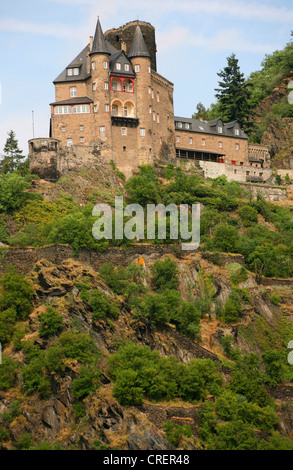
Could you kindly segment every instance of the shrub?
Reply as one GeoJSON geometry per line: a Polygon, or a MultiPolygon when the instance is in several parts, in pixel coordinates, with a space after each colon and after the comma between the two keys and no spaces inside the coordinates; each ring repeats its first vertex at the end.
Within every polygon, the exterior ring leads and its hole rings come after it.
{"type": "Polygon", "coordinates": [[[31,284],[26,280],[24,275],[19,274],[15,268],[11,266],[9,266],[8,270],[1,279],[0,284],[2,285],[2,289],[0,299],[0,310],[13,309],[15,310],[17,315],[17,319],[22,320],[26,318],[30,312],[32,308],[31,300],[33,296],[34,292],[31,284]]]}
{"type": "Polygon", "coordinates": [[[23,387],[26,392],[30,395],[37,391],[41,398],[47,398],[51,392],[51,388],[49,379],[44,373],[43,368],[43,364],[40,358],[35,358],[30,361],[30,363],[23,368],[22,373],[23,387]]]}
{"type": "Polygon", "coordinates": [[[40,317],[40,323],[39,330],[40,336],[44,338],[48,338],[53,335],[54,335],[59,332],[63,329],[63,320],[62,315],[58,314],[52,307],[48,307],[46,312],[41,314],[40,317]]]}
{"type": "Polygon", "coordinates": [[[75,330],[69,330],[61,334],[61,335],[55,343],[55,347],[59,347],[62,349],[64,357],[69,358],[76,359],[77,361],[89,363],[98,353],[96,346],[88,335],[84,333],[80,333],[75,330]]]}
{"type": "Polygon", "coordinates": [[[72,386],[73,395],[76,401],[81,401],[96,390],[100,384],[99,380],[100,376],[100,372],[95,366],[89,367],[91,366],[82,366],[79,371],[79,376],[73,379],[72,386]]]}
{"type": "Polygon", "coordinates": [[[112,304],[106,297],[102,292],[97,289],[89,292],[89,296],[88,301],[89,305],[93,308],[93,319],[96,320],[107,317],[115,319],[119,318],[119,310],[116,305],[112,305],[112,304]]]}
{"type": "Polygon", "coordinates": [[[152,278],[153,283],[156,289],[173,289],[177,287],[179,281],[178,276],[179,272],[177,267],[176,262],[169,257],[167,257],[162,261],[159,260],[154,263],[151,268],[152,278]]]}
{"type": "Polygon", "coordinates": [[[190,437],[192,436],[192,432],[190,426],[188,425],[182,425],[176,424],[171,421],[168,421],[163,424],[163,431],[165,432],[167,440],[176,447],[178,447],[178,446],[182,440],[183,436],[190,437]]]}
{"type": "Polygon", "coordinates": [[[0,212],[10,211],[14,211],[22,206],[26,199],[26,195],[25,190],[31,186],[31,183],[27,182],[25,178],[22,177],[15,173],[5,175],[0,173],[0,212]]]}
{"type": "Polygon", "coordinates": [[[10,388],[14,385],[16,380],[17,374],[18,365],[12,358],[4,356],[3,359],[2,363],[0,366],[0,390],[6,390],[10,388]]]}
{"type": "Polygon", "coordinates": [[[229,252],[233,253],[238,251],[239,245],[239,235],[237,230],[235,227],[226,225],[217,225],[214,234],[214,246],[220,250],[224,252],[229,252]]]}
{"type": "Polygon", "coordinates": [[[238,213],[240,217],[244,227],[249,227],[254,224],[257,223],[258,219],[258,214],[257,210],[253,207],[249,205],[245,205],[238,209],[238,213]]]}
{"type": "Polygon", "coordinates": [[[281,297],[275,294],[272,294],[269,299],[271,303],[272,303],[277,306],[280,304],[282,299],[281,298],[281,297]]]}

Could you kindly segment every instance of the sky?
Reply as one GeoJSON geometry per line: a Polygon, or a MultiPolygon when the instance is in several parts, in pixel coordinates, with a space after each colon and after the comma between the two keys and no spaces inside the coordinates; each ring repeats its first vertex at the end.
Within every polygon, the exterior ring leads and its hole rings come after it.
{"type": "Polygon", "coordinates": [[[157,71],[174,84],[174,110],[176,116],[191,117],[199,101],[207,107],[215,101],[214,95],[219,79],[217,73],[226,66],[227,57],[235,52],[242,72],[247,76],[260,68],[265,55],[282,48],[290,41],[293,22],[293,0],[210,0],[206,3],[202,0],[146,0],[142,1],[68,0],[0,0],[0,156],[9,131],[14,130],[20,146],[26,156],[28,152],[28,140],[33,137],[49,137],[50,103],[55,101],[53,81],[89,42],[89,36],[94,34],[98,15],[104,31],[121,26],[126,23],[137,19],[151,23],[156,28],[157,56],[157,71]]]}

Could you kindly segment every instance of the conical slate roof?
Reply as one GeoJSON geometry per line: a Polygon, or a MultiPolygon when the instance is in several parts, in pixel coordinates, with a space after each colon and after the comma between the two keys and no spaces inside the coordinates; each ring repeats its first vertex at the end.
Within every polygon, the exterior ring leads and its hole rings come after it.
{"type": "Polygon", "coordinates": [[[99,53],[111,55],[108,49],[104,36],[101,26],[99,18],[98,19],[96,29],[93,41],[92,49],[90,53],[91,54],[95,54],[99,53]]]}
{"type": "Polygon", "coordinates": [[[138,57],[151,57],[147,49],[141,30],[139,25],[137,25],[136,28],[133,41],[130,49],[128,55],[129,58],[138,57]]]}

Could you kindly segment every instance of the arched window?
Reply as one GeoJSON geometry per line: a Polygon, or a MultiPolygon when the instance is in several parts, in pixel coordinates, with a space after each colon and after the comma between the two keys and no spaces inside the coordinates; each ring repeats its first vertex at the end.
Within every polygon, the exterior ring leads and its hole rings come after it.
{"type": "Polygon", "coordinates": [[[112,116],[118,116],[122,117],[123,113],[123,108],[122,103],[118,100],[114,100],[112,104],[112,116]]]}
{"type": "Polygon", "coordinates": [[[120,79],[118,78],[113,78],[111,81],[111,90],[114,91],[122,91],[122,83],[120,79]]]}
{"type": "Polygon", "coordinates": [[[131,117],[129,118],[134,118],[135,116],[135,109],[133,103],[129,101],[128,101],[124,103],[124,116],[131,117]]]}

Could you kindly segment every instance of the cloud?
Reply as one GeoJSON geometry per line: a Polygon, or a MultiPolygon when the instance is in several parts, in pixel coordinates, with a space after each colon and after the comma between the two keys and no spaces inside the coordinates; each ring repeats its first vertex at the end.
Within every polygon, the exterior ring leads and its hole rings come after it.
{"type": "Polygon", "coordinates": [[[18,20],[18,19],[9,18],[7,19],[0,19],[0,31],[8,32],[12,32],[33,34],[65,38],[72,37],[73,33],[72,29],[66,25],[58,23],[45,24],[35,23],[27,21],[18,20]]]}
{"type": "Polygon", "coordinates": [[[262,44],[249,42],[244,37],[243,31],[233,28],[219,31],[214,37],[207,37],[203,35],[194,35],[188,28],[176,26],[168,31],[161,32],[157,30],[157,40],[159,52],[166,50],[170,48],[178,47],[182,48],[183,44],[185,48],[198,47],[211,51],[228,51],[232,50],[235,52],[243,51],[253,53],[266,53],[277,49],[279,45],[273,44],[262,44]]]}
{"type": "MultiPolygon", "coordinates": [[[[192,14],[206,14],[215,16],[235,17],[242,20],[244,19],[255,20],[263,22],[284,23],[293,23],[293,10],[285,7],[277,7],[253,1],[247,2],[237,2],[234,0],[210,0],[206,3],[201,0],[182,0],[179,2],[176,0],[145,0],[141,3],[134,0],[128,0],[128,2],[123,4],[123,13],[128,12],[137,12],[154,15],[169,12],[192,14]]],[[[98,13],[108,16],[108,12],[115,13],[121,13],[121,1],[113,0],[108,4],[104,5],[97,3],[97,0],[38,0],[43,3],[55,3],[71,5],[87,5],[94,6],[98,13]]]]}

